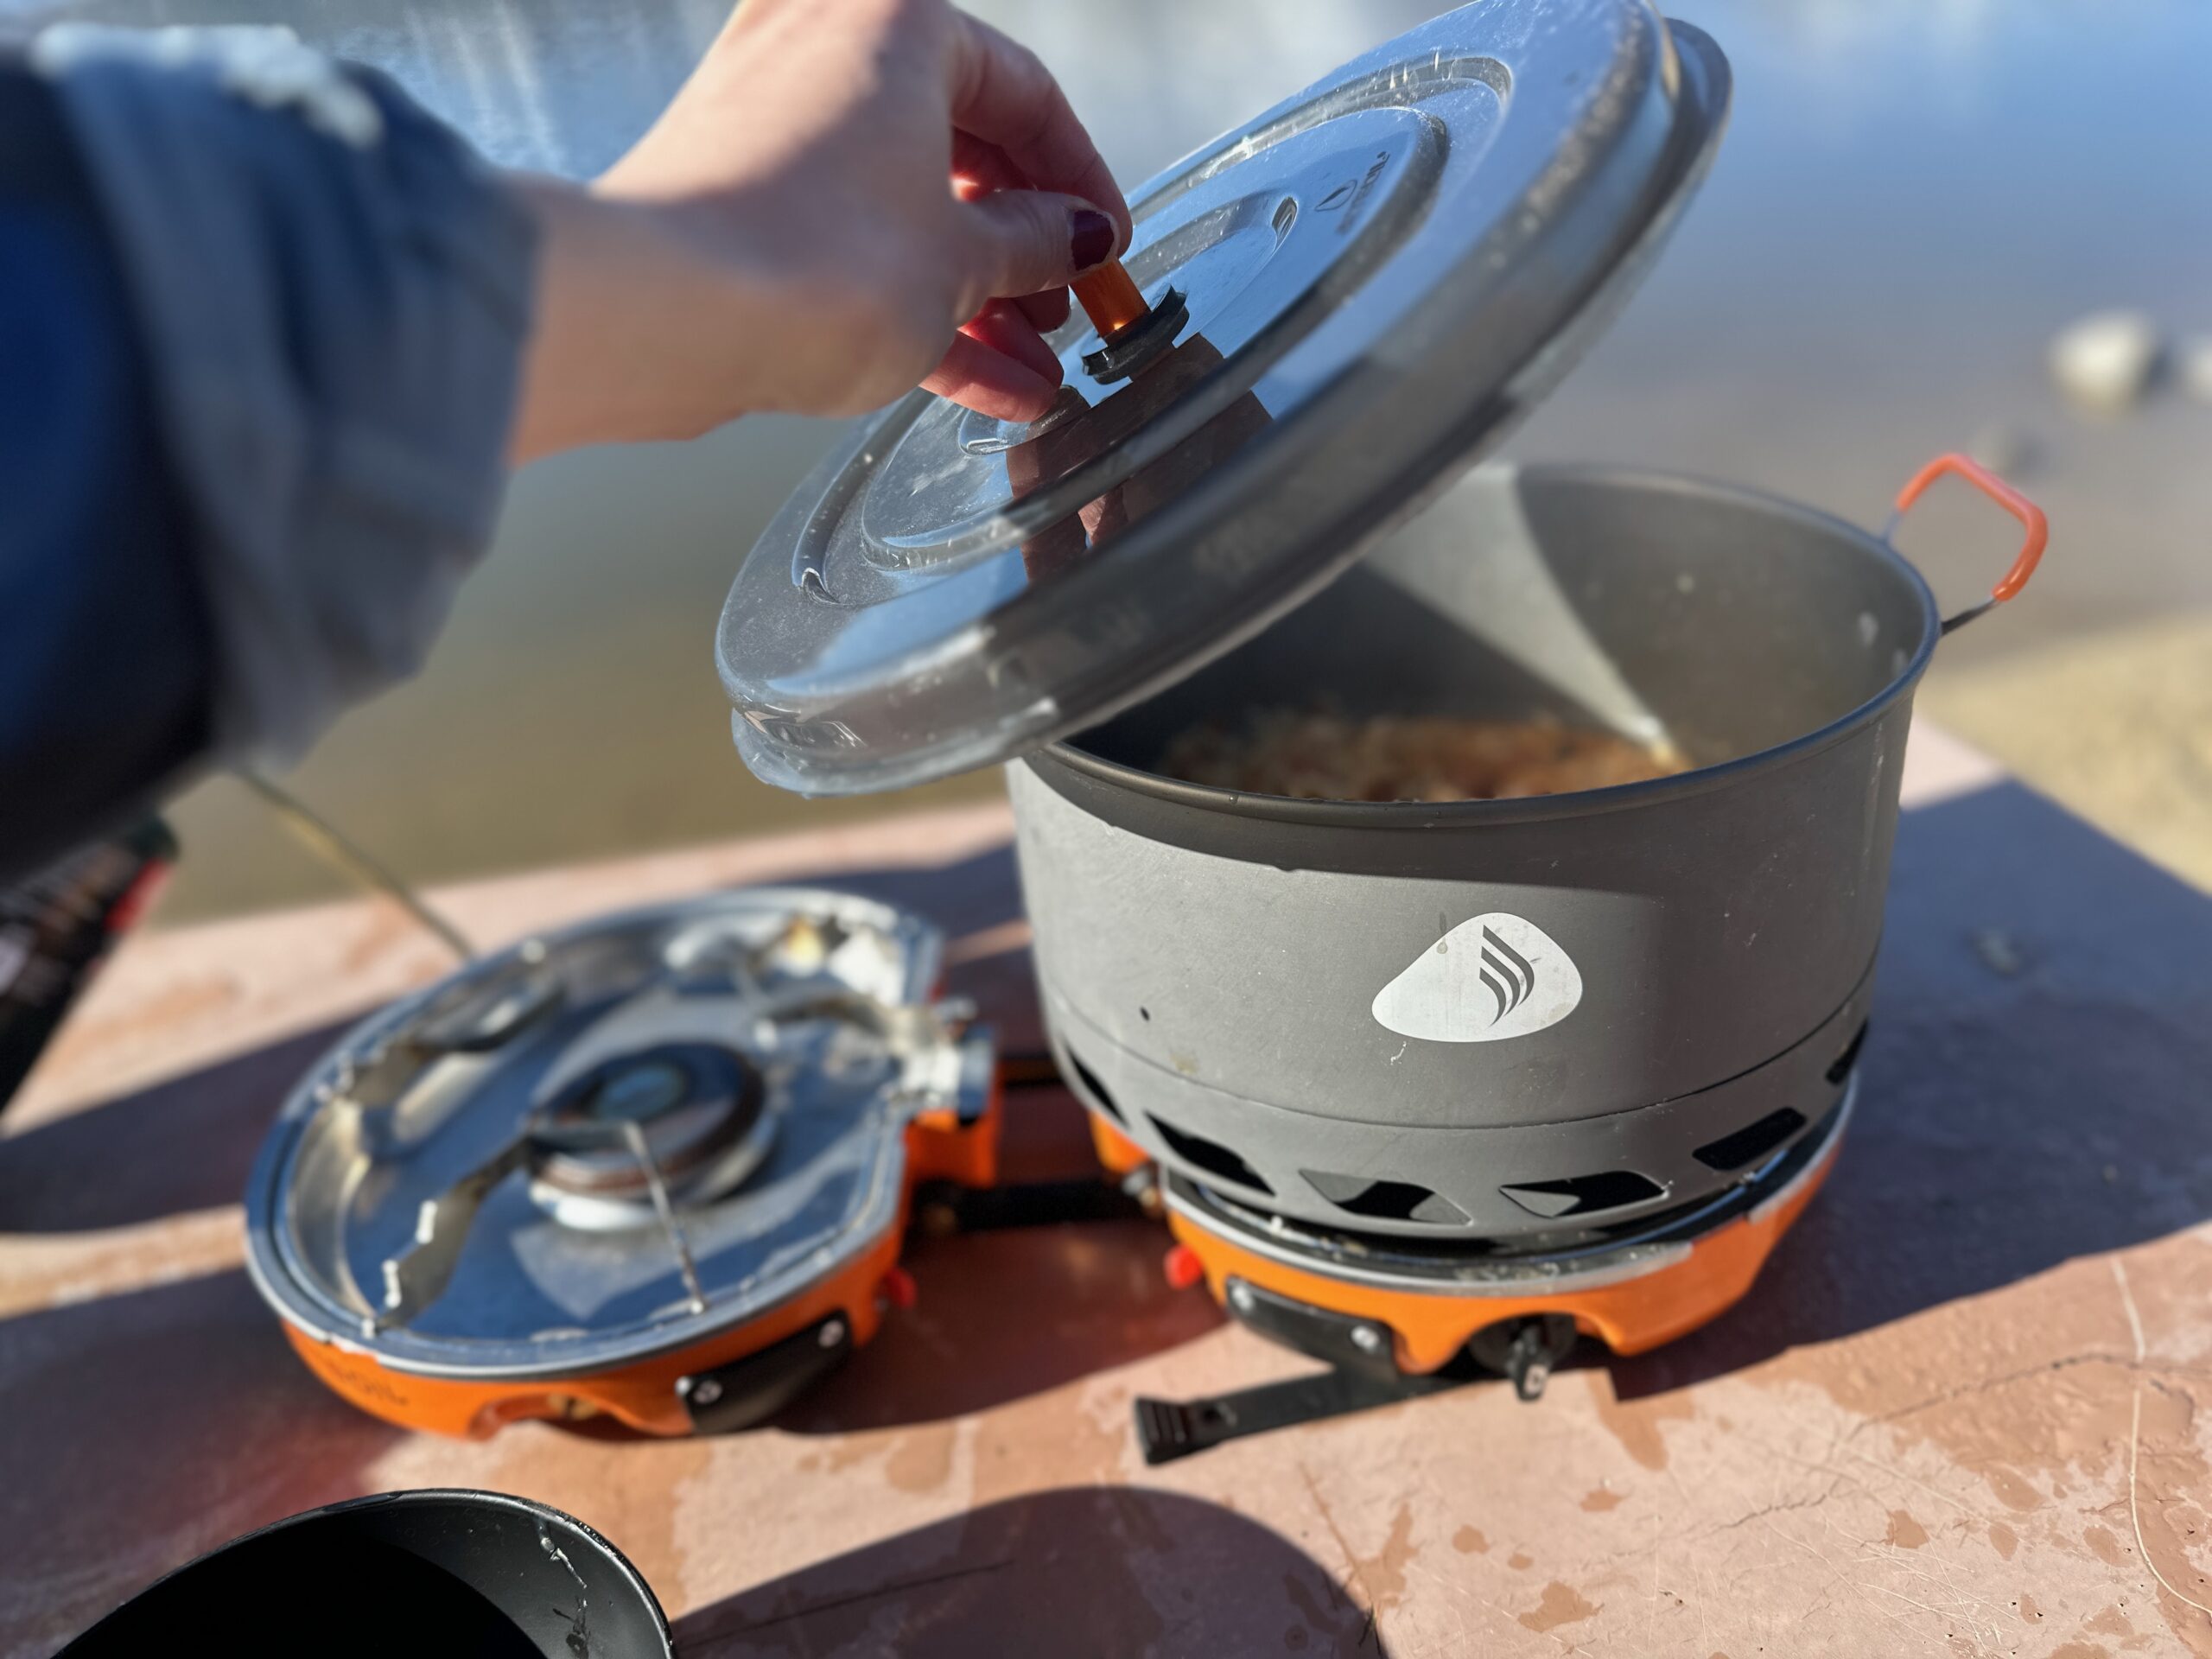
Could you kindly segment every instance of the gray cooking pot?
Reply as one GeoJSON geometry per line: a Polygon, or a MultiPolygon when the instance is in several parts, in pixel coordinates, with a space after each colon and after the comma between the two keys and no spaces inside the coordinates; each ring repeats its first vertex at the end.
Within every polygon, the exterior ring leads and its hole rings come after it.
{"type": "MultiPolygon", "coordinates": [[[[1343,1230],[1490,1239],[1497,1249],[1541,1249],[1698,1202],[1763,1167],[1829,1116],[1847,1087],[1871,990],[1913,691],[1945,625],[1922,577],[1880,537],[1800,505],[1700,481],[1584,467],[1478,471],[1306,607],[1193,677],[1093,730],[1011,766],[1021,873],[1052,1043],[1091,1107],[1164,1165],[1227,1197],[1343,1230]],[[1358,714],[1545,715],[1673,741],[1699,765],[1679,777],[1567,796],[1451,804],[1318,802],[1240,795],[1161,777],[1150,769],[1177,732],[1258,706],[1309,706],[1322,697],[1358,714]]],[[[2039,551],[2040,514],[2003,492],[2025,519],[2039,551]]]]}

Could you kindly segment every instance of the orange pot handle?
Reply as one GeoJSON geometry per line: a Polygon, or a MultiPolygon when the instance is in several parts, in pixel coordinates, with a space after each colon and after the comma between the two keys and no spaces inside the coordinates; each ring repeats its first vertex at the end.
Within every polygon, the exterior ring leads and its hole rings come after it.
{"type": "Polygon", "coordinates": [[[1962,454],[1950,453],[1937,456],[1922,467],[1898,494],[1885,537],[1892,540],[1905,514],[1933,482],[1945,474],[1955,474],[1970,482],[2019,522],[2026,533],[2021,549],[2009,569],[1994,586],[1988,600],[1943,620],[1941,630],[1946,634],[1983,613],[1997,604],[2011,600],[2024,588],[2038,564],[2048,540],[2047,518],[2043,510],[2005,480],[1962,454]]]}

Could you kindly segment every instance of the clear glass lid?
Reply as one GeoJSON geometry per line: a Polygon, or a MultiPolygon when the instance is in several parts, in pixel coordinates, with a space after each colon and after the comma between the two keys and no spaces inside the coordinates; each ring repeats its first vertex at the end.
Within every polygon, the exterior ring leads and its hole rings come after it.
{"type": "Polygon", "coordinates": [[[764,780],[810,794],[895,789],[1008,758],[1088,726],[1171,683],[1309,596],[1445,476],[1475,460],[1546,391],[1631,288],[1712,155],[1727,100],[1727,66],[1708,39],[1635,0],[1493,0],[1447,14],[1378,48],[1172,168],[1133,195],[1136,236],[1124,262],[1172,340],[1130,373],[1096,359],[1103,344],[1079,312],[1050,339],[1067,372],[1058,404],[1039,422],[1011,426],[918,392],[864,422],[793,495],[741,566],[721,616],[716,651],[741,754],[764,780]]]}

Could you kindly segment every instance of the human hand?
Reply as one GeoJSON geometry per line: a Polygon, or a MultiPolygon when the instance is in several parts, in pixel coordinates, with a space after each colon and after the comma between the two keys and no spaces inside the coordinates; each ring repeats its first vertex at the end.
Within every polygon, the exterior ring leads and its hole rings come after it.
{"type": "Polygon", "coordinates": [[[753,409],[849,415],[887,402],[918,384],[1001,419],[1033,419],[1052,404],[1061,369],[1039,334],[1067,317],[1066,283],[1127,244],[1127,205],[1056,83],[1033,54],[939,0],[744,0],[697,70],[651,132],[588,192],[543,181],[518,181],[543,231],[538,317],[513,448],[521,457],[589,442],[694,435],[753,409]]]}

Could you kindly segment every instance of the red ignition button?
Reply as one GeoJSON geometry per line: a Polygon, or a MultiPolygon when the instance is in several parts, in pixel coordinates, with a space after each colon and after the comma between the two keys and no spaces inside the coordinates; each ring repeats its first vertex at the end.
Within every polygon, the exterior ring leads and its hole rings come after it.
{"type": "Polygon", "coordinates": [[[1179,1243],[1169,1249],[1163,1257],[1162,1267],[1165,1278],[1170,1287],[1179,1290],[1190,1288],[1200,1283],[1205,1276],[1204,1264],[1198,1254],[1188,1246],[1179,1243]]]}

